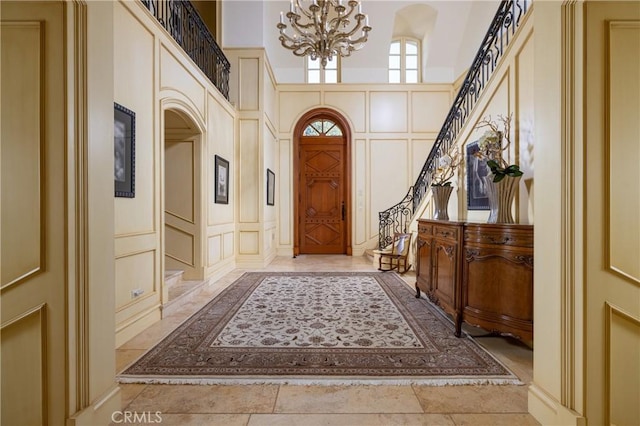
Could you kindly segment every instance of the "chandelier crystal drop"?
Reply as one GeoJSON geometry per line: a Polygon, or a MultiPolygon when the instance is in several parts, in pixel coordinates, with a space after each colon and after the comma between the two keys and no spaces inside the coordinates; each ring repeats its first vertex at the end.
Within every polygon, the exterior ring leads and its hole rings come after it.
{"type": "Polygon", "coordinates": [[[345,0],[343,6],[343,0],[290,0],[290,10],[285,14],[280,11],[280,22],[276,25],[280,32],[279,40],[284,47],[293,51],[296,56],[310,56],[313,61],[320,58],[323,69],[335,56],[348,57],[354,51],[361,49],[367,40],[369,31],[373,28],[369,27],[368,16],[362,13],[362,5],[360,0],[345,0]],[[285,16],[289,24],[285,23],[285,16]],[[286,31],[290,28],[289,35],[286,31]]]}

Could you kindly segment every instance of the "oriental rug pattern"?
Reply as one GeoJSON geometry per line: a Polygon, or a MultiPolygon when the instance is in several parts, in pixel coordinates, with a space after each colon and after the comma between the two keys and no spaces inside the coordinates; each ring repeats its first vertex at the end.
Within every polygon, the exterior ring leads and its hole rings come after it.
{"type": "Polygon", "coordinates": [[[469,337],[457,338],[453,335],[453,326],[426,299],[416,299],[412,290],[394,273],[256,273],[246,273],[123,372],[118,379],[125,383],[274,383],[334,384],[375,383],[447,385],[451,384],[519,384],[517,377],[469,337]]]}

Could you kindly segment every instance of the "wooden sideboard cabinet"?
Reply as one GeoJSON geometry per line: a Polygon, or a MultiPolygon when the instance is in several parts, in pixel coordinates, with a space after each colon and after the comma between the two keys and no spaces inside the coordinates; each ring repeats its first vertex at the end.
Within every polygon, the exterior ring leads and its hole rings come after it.
{"type": "Polygon", "coordinates": [[[427,220],[420,220],[418,225],[416,297],[420,297],[420,290],[424,291],[430,300],[452,316],[455,324],[455,335],[460,337],[462,321],[482,327],[492,332],[511,335],[529,341],[533,340],[533,226],[514,224],[488,224],[427,220]]]}

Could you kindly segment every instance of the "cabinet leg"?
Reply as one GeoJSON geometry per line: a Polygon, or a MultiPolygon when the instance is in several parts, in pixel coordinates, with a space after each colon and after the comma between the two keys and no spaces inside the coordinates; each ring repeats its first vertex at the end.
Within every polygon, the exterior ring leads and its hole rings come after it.
{"type": "Polygon", "coordinates": [[[454,316],[455,333],[453,334],[457,337],[461,337],[461,331],[462,319],[460,314],[458,313],[457,312],[454,316]]]}
{"type": "Polygon", "coordinates": [[[416,292],[416,296],[414,297],[419,298],[420,298],[420,290],[417,284],[415,286],[416,292]]]}

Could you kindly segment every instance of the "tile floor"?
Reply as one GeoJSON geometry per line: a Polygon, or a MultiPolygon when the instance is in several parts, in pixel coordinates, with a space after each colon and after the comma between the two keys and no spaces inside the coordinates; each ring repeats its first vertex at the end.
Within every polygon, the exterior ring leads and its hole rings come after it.
{"type": "MultiPolygon", "coordinates": [[[[222,425],[226,426],[289,425],[508,425],[538,425],[535,419],[527,413],[527,386],[448,386],[440,387],[418,386],[320,386],[263,385],[206,386],[122,384],[122,411],[159,413],[162,425],[222,425]]],[[[117,349],[116,354],[118,373],[246,271],[237,269],[203,289],[180,310],[152,326],[117,349]]],[[[376,271],[367,257],[303,255],[296,258],[277,257],[265,270],[274,271],[376,271]]],[[[527,385],[532,379],[533,351],[513,339],[498,337],[478,337],[477,341],[488,349],[517,375],[527,385]]],[[[415,277],[410,271],[403,277],[413,289],[415,277]]],[[[473,335],[481,336],[483,331],[464,326],[473,335]]]]}

